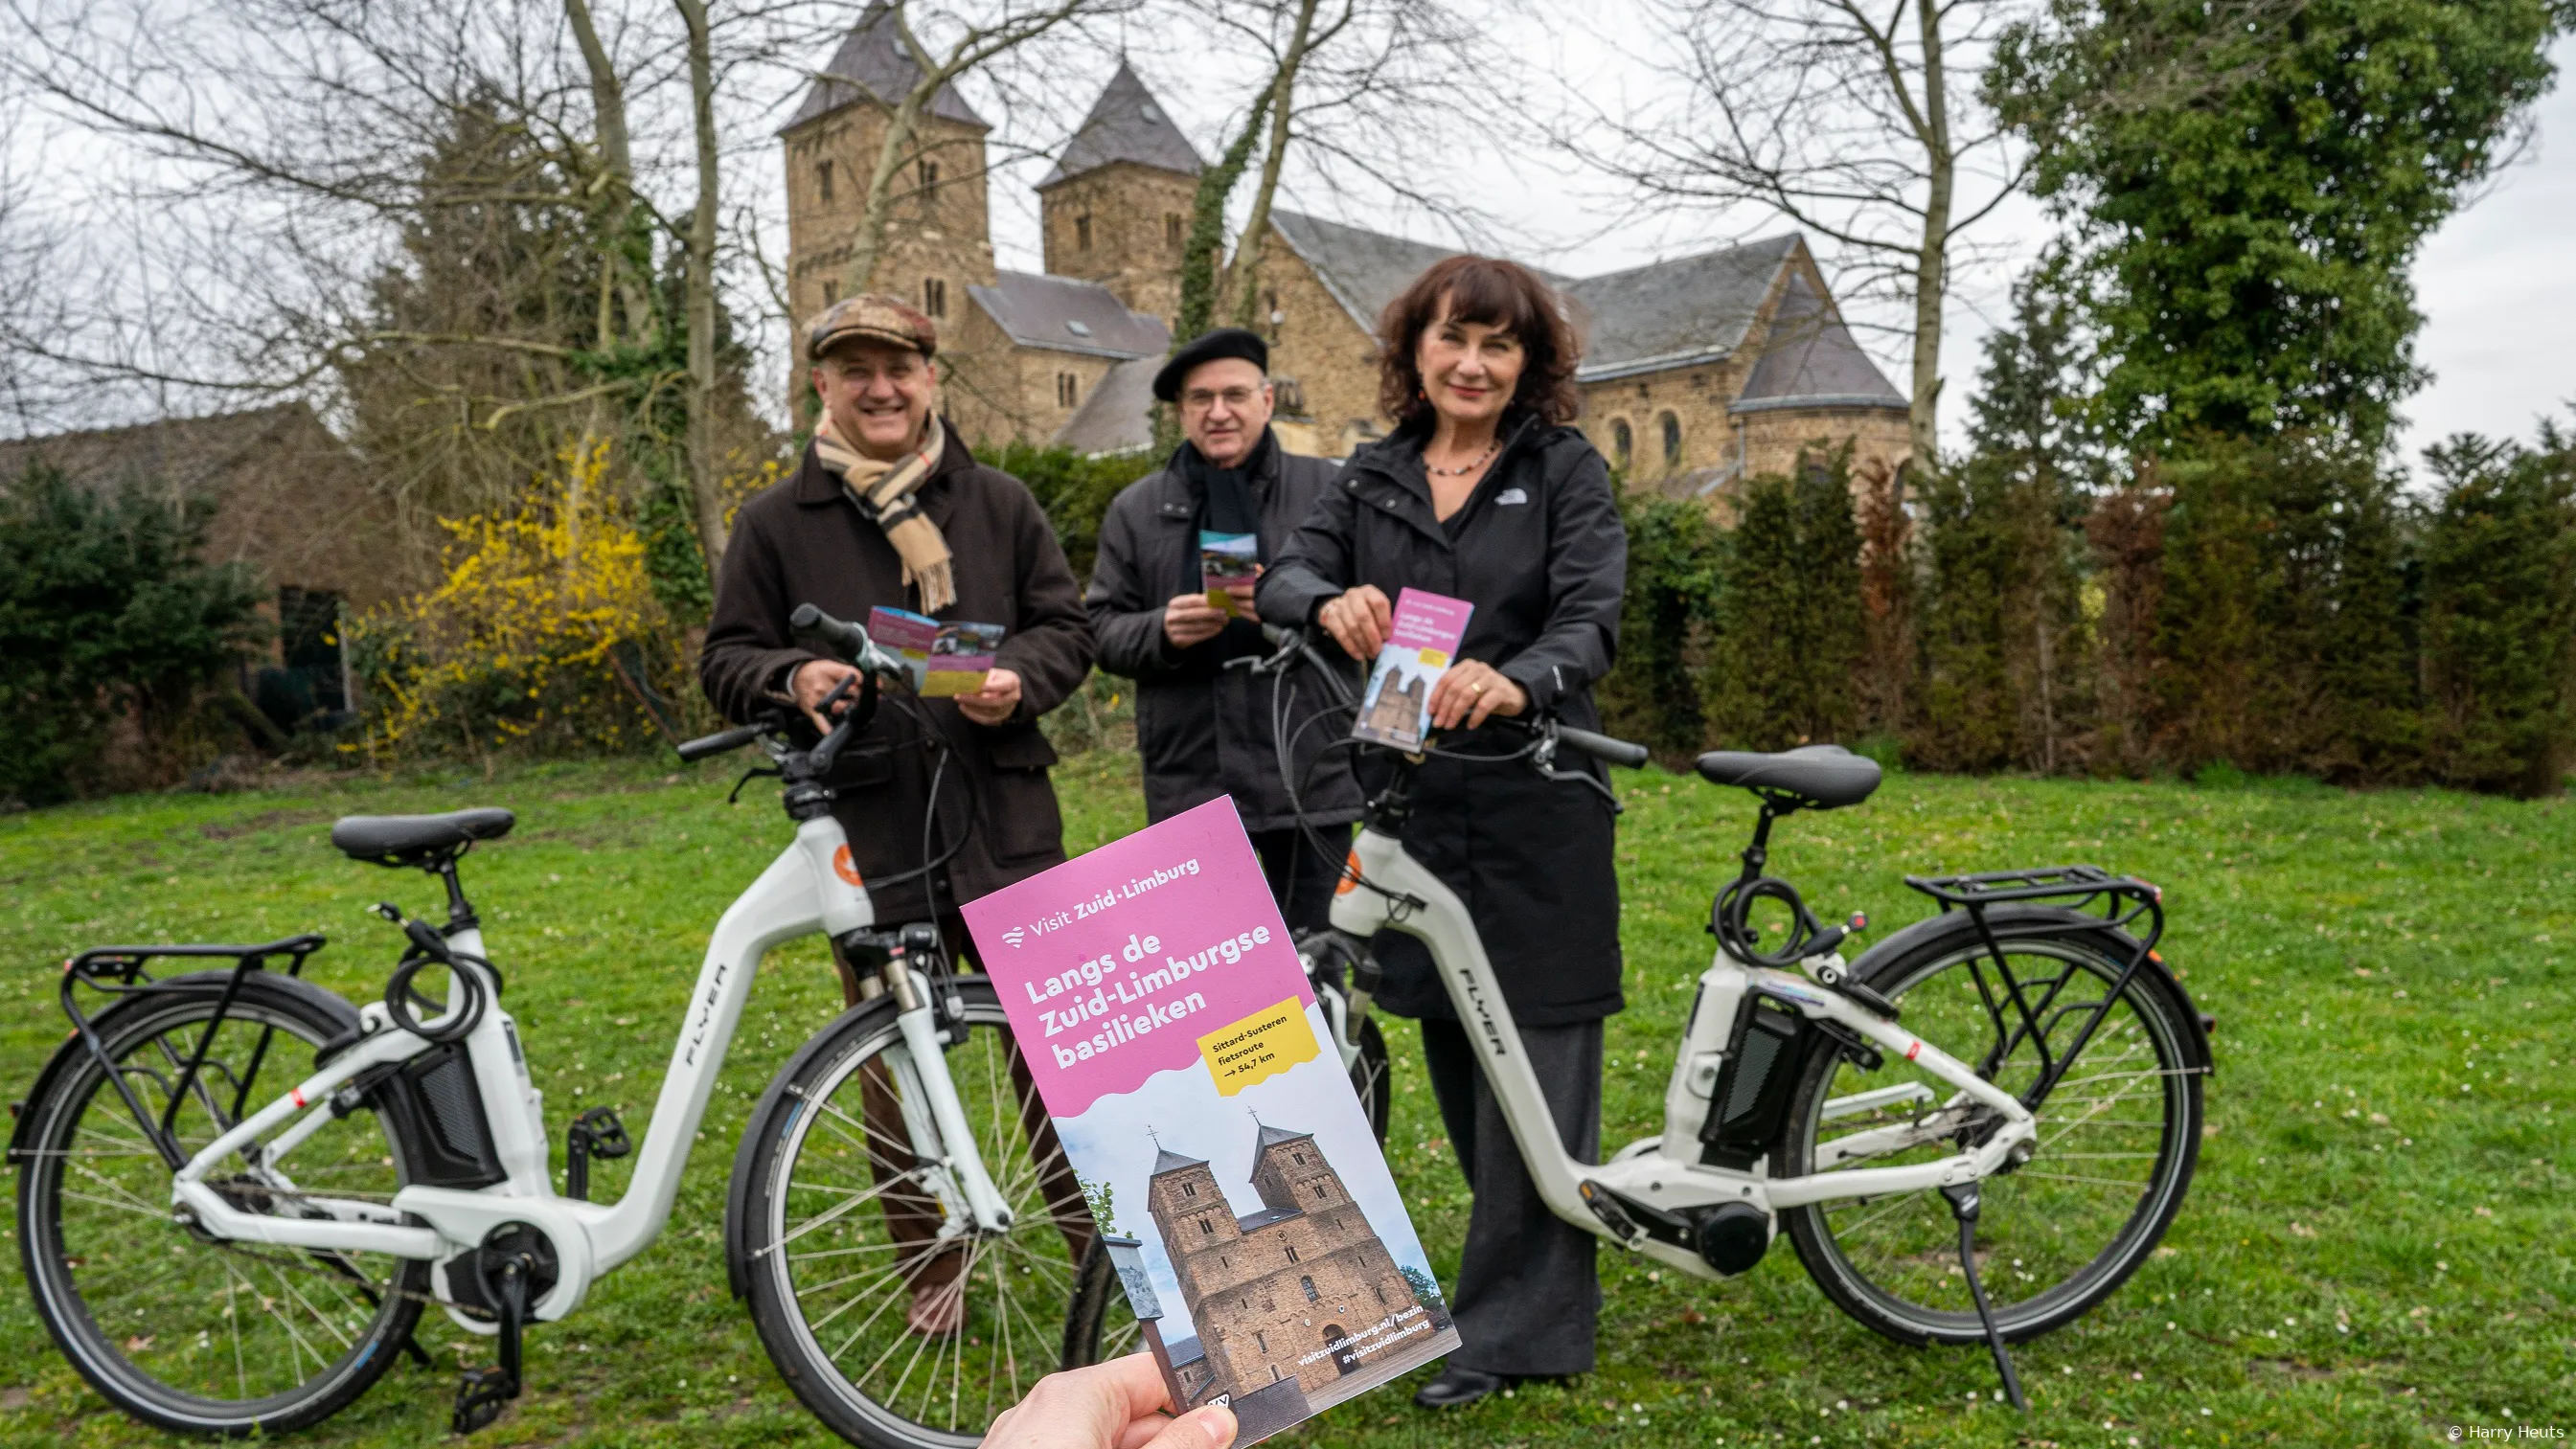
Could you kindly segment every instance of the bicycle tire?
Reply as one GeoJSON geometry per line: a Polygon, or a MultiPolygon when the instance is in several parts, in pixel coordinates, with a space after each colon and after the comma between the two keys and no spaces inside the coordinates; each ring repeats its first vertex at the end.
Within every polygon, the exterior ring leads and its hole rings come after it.
{"type": "MultiPolygon", "coordinates": [[[[30,1126],[20,1141],[18,1216],[21,1262],[35,1307],[58,1349],[101,1396],[124,1413],[163,1430],[214,1436],[288,1432],[316,1424],[357,1399],[388,1370],[417,1323],[429,1281],[428,1263],[381,1258],[381,1283],[357,1271],[360,1258],[217,1242],[182,1225],[169,1211],[169,1173],[81,1042],[65,1042],[24,1110],[30,1126]],[[283,1337],[295,1376],[310,1352],[317,1370],[272,1393],[252,1394],[242,1338],[246,1321],[256,1344],[283,1337]],[[130,1252],[89,1226],[86,1213],[66,1214],[67,1201],[113,1206],[132,1218],[130,1252]],[[211,1381],[202,1357],[217,1360],[211,1377],[222,1378],[216,1326],[229,1336],[239,1398],[194,1391],[211,1381]],[[189,1291],[209,1263],[222,1267],[224,1311],[209,1318],[213,1298],[189,1291]],[[148,1262],[158,1274],[125,1293],[108,1292],[126,1262],[148,1262]],[[237,1313],[244,1285],[276,1334],[250,1312],[237,1313]],[[170,1326],[206,1318],[196,1345],[170,1326]],[[342,1351],[326,1362],[312,1344],[337,1338],[342,1351]],[[362,1316],[348,1289],[374,1302],[362,1316]]],[[[252,1092],[262,1080],[282,1090],[309,1066],[309,1051],[357,1024],[346,1002],[300,980],[254,971],[244,977],[209,1060],[210,1067],[252,1029],[272,1034],[264,1060],[283,1069],[230,1080],[256,1106],[270,1099],[252,1092]],[[277,1055],[275,1033],[298,1040],[308,1055],[302,1063],[277,1055]]],[[[153,1109],[152,1073],[129,1063],[159,1042],[192,1052],[232,973],[211,972],[171,978],[119,1001],[93,1022],[109,1058],[153,1109]]],[[[319,1193],[390,1190],[408,1181],[417,1152],[395,1123],[362,1106],[295,1151],[292,1166],[334,1172],[327,1190],[300,1176],[294,1181],[319,1193]],[[345,1164],[368,1181],[362,1190],[324,1165],[330,1149],[361,1150],[382,1144],[382,1160],[345,1164]]],[[[197,1107],[184,1104],[176,1126],[186,1151],[214,1140],[197,1107]]],[[[248,1164],[230,1179],[259,1192],[248,1164]]],[[[217,1099],[191,1092],[190,1105],[217,1099]]]]}
{"type": "Polygon", "coordinates": [[[1356,1036],[1359,1055],[1350,1068],[1350,1079],[1380,1147],[1384,1146],[1390,1129],[1393,1091],[1388,1050],[1373,1013],[1360,1020],[1356,1036]]]}
{"type": "MultiPolygon", "coordinates": [[[[2026,1341],[2073,1322],[2118,1289],[2156,1247],[2181,1205],[2195,1166],[2202,1125],[2204,1052],[2189,1002],[2159,967],[2133,975],[2099,1031],[2038,1111],[2039,1153],[2029,1162],[1980,1184],[1979,1272],[2006,1340],[2026,1341]],[[2085,1199],[2097,1200],[2102,1221],[2118,1220],[2097,1250],[2065,1241],[2064,1219],[2085,1199]],[[2101,1117],[2115,1105],[2134,1112],[2147,1100],[2142,1083],[2154,1083],[2154,1115],[2101,1117]]],[[[1937,1191],[1800,1206],[1782,1215],[1803,1267],[1832,1302],[1877,1332],[1908,1345],[1980,1343],[1985,1336],[1957,1267],[1956,1223],[1937,1191]]],[[[1904,1008],[1907,1028],[1974,1066],[1976,1037],[1957,1029],[1967,1010],[1925,991],[1945,974],[1992,961],[1971,920],[1956,914],[1937,919],[1854,968],[1863,983],[1904,1008]]],[[[2051,907],[1996,907],[1986,913],[2016,964],[2057,961],[2071,986],[2079,972],[2105,990],[2141,944],[2093,916],[2051,907]]],[[[1860,1074],[1841,1053],[1820,1047],[1804,1063],[1771,1167],[1774,1179],[1808,1173],[1837,1082],[1857,1086],[1860,1074]]],[[[2017,1048],[1994,1078],[2018,1093],[2033,1058],[2017,1048]]],[[[2041,1018],[2063,1047],[2078,1019],[2070,1003],[2041,1018]]],[[[1954,1133],[1917,1148],[1913,1160],[1958,1151],[1954,1133]]],[[[1954,1090],[1895,1061],[1889,1067],[1923,1078],[1943,1103],[1954,1090]]],[[[2082,1226],[2072,1236],[2089,1241],[2097,1233],[2082,1226]]],[[[1895,1158],[1871,1157],[1859,1165],[1886,1165],[1895,1158]]]]}
{"type": "Polygon", "coordinates": [[[979,1441],[992,1418],[1065,1362],[1067,1332],[1086,1280],[1097,1281],[1071,1240],[1098,1238],[1060,1146],[1039,1150],[1044,1113],[1012,1068],[1016,1045],[991,983],[971,976],[954,983],[964,1002],[967,1040],[947,1047],[951,1075],[990,1171],[1015,1211],[1015,1225],[1003,1234],[957,1246],[960,1327],[951,1335],[888,1329],[858,1345],[903,1295],[902,1314],[919,1305],[911,1290],[948,1251],[923,1253],[900,1235],[936,1218],[918,1160],[891,1172],[911,1151],[888,1135],[872,1091],[901,1109],[896,1010],[884,996],[850,1009],[810,1040],[777,1075],[753,1113],[737,1159],[727,1233],[729,1265],[768,1355],[793,1393],[828,1429],[869,1449],[966,1449],[979,1441]],[[802,1297],[839,1287],[820,1269],[801,1279],[802,1266],[837,1254],[857,1263],[889,1262],[873,1285],[885,1291],[839,1349],[826,1347],[822,1332],[851,1313],[857,1296],[813,1324],[802,1297]],[[840,1206],[792,1222],[792,1192],[840,1194],[840,1206]],[[912,1369],[926,1352],[933,1364],[917,1392],[912,1369]],[[877,1360],[857,1375],[849,1370],[871,1348],[877,1360]],[[890,1380],[884,1372],[898,1356],[905,1366],[890,1380]],[[790,1251],[810,1234],[815,1247],[790,1251]],[[831,1138],[809,1155],[806,1143],[831,1138]]]}

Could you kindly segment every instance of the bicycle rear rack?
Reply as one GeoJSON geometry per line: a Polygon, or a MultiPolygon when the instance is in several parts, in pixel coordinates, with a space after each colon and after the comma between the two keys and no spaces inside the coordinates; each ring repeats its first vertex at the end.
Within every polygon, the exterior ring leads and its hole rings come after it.
{"type": "Polygon", "coordinates": [[[148,1140],[173,1173],[183,1168],[188,1160],[173,1134],[179,1105],[194,1091],[221,1129],[239,1120],[274,1036],[274,1027],[264,1029],[244,1073],[239,1077],[229,1113],[218,1105],[202,1080],[202,1070],[214,1040],[250,971],[264,969],[271,958],[286,957],[288,976],[299,976],[306,959],[327,944],[326,936],[308,933],[258,945],[199,944],[96,947],[65,961],[59,1000],[87,1054],[114,1088],[148,1140]],[[168,1104],[157,1121],[126,1079],[126,1072],[111,1062],[90,1017],[81,1010],[74,988],[84,985],[113,997],[149,992],[163,985],[148,974],[145,963],[160,958],[233,959],[235,963],[213,1014],[184,1065],[171,1052],[168,1064],[179,1071],[168,1087],[168,1104]]]}

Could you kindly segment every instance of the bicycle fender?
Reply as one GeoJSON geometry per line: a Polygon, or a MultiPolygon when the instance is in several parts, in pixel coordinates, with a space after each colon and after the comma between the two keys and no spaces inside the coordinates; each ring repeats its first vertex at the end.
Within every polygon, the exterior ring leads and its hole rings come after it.
{"type": "MultiPolygon", "coordinates": [[[[1876,977],[1888,971],[1899,959],[1921,948],[1950,945],[1953,936],[1963,945],[1983,945],[1976,924],[1965,911],[1946,911],[1907,926],[1870,946],[1850,967],[1853,977],[1866,985],[1877,986],[1876,977]]],[[[2100,916],[2061,907],[2026,905],[1997,905],[1986,908],[1987,923],[2003,939],[2040,928],[2053,930],[2072,927],[2096,937],[2110,954],[2123,959],[2137,951],[2137,938],[2108,925],[2100,916]]],[[[2185,1046],[2189,1066],[2214,1075],[2214,1057],[2200,1009],[2162,956],[2151,953],[2139,970],[2156,975],[2183,1007],[2185,1046]]]]}
{"type": "MultiPolygon", "coordinates": [[[[344,1031],[355,1031],[361,1022],[357,1009],[340,996],[296,977],[279,976],[262,969],[245,974],[237,1001],[267,995],[282,1003],[290,1000],[320,1012],[344,1031]]],[[[104,1034],[124,1015],[143,1008],[159,996],[201,989],[219,993],[234,974],[229,970],[188,973],[155,981],[123,995],[91,1019],[92,1029],[104,1034]]],[[[76,1030],[56,1047],[16,1113],[6,1154],[10,1163],[20,1163],[35,1114],[22,1109],[49,1096],[58,1078],[88,1055],[76,1030]]]]}
{"type": "Polygon", "coordinates": [[[845,1031],[870,1026],[865,1019],[874,1016],[892,1017],[897,1010],[892,995],[881,995],[849,1008],[816,1032],[778,1069],[746,1120],[746,1129],[738,1145],[727,1190],[724,1237],[727,1285],[736,1300],[746,1297],[750,1254],[750,1193],[760,1151],[767,1145],[771,1123],[788,1083],[845,1031]]]}

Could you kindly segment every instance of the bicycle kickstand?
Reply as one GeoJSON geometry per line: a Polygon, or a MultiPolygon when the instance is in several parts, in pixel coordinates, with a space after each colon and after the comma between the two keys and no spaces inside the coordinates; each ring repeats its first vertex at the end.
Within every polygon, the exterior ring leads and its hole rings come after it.
{"type": "Polygon", "coordinates": [[[528,1263],[523,1254],[511,1253],[498,1266],[498,1284],[486,1277],[487,1300],[493,1304],[499,1324],[497,1366],[465,1370],[457,1394],[452,1417],[452,1431],[459,1436],[469,1435],[497,1419],[506,1403],[521,1394],[522,1334],[528,1299],[528,1263]]]}
{"type": "Polygon", "coordinates": [[[1990,1350],[2010,1402],[2016,1410],[2027,1413],[2028,1407],[2012,1361],[1980,1280],[1974,1257],[1975,1226],[1980,1202],[1979,1188],[1974,1183],[1944,1186],[1939,1190],[1949,1202],[1960,1226],[1959,1249],[1961,1264],[1990,1350]]]}

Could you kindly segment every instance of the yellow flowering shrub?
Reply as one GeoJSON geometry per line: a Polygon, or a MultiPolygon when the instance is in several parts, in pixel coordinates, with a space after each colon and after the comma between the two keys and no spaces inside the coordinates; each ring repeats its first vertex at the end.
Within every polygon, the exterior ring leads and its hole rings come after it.
{"type": "Polygon", "coordinates": [[[606,479],[609,452],[604,444],[585,455],[566,453],[560,475],[538,477],[528,499],[512,513],[440,521],[450,536],[439,584],[371,612],[351,631],[369,695],[362,749],[374,759],[505,750],[536,754],[622,752],[647,747],[660,735],[647,700],[677,729],[705,722],[692,677],[689,642],[657,601],[647,568],[645,540],[619,506],[606,479]]]}

